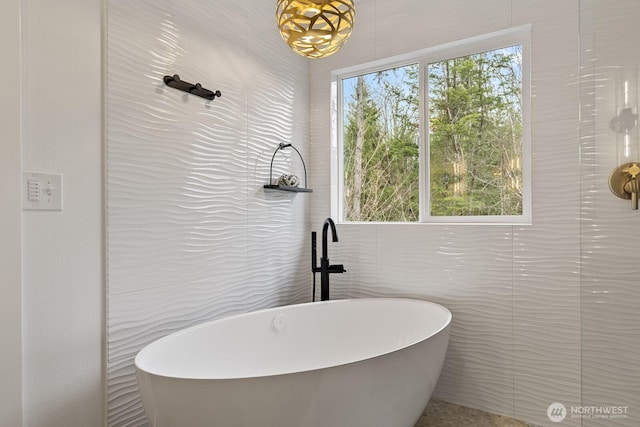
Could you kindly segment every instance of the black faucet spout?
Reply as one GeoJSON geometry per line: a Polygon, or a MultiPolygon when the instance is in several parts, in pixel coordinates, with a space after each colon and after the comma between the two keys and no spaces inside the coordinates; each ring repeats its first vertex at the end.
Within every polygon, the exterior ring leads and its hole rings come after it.
{"type": "Polygon", "coordinates": [[[326,218],[323,225],[322,236],[322,245],[323,243],[322,252],[322,259],[328,259],[328,247],[327,242],[328,244],[327,238],[328,228],[331,227],[332,239],[333,242],[338,242],[338,237],[334,221],[330,218],[326,218]]]}
{"type": "MultiPolygon", "coordinates": [[[[326,218],[323,224],[322,237],[322,255],[320,259],[320,266],[318,269],[316,262],[316,233],[312,232],[312,273],[321,272],[321,300],[324,301],[329,299],[329,275],[335,273],[342,273],[347,272],[342,265],[330,265],[328,255],[328,231],[331,227],[332,241],[334,242],[338,242],[338,235],[334,221],[330,218],[326,218]]],[[[314,277],[314,296],[315,294],[315,275],[314,277]]]]}

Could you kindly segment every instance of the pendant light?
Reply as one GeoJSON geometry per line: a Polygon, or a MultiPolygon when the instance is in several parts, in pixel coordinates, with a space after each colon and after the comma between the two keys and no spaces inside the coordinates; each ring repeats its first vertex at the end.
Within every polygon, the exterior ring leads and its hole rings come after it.
{"type": "Polygon", "coordinates": [[[319,58],[328,56],[338,51],[350,36],[355,17],[354,0],[277,0],[276,12],[278,27],[285,42],[291,47],[293,51],[303,56],[311,58],[319,58]]]}

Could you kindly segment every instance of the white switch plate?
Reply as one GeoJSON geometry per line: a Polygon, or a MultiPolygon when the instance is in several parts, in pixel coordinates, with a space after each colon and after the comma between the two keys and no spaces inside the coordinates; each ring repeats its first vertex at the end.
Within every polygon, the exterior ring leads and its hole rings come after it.
{"type": "Polygon", "coordinates": [[[58,211],[62,210],[62,174],[55,174],[32,172],[22,172],[22,210],[43,210],[58,211]]]}

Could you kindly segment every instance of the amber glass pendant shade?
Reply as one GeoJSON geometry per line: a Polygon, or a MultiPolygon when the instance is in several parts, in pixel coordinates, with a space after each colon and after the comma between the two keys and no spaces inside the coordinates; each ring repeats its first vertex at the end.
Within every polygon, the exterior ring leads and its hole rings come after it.
{"type": "Polygon", "coordinates": [[[298,54],[311,58],[319,58],[328,56],[338,51],[350,36],[355,18],[354,0],[277,0],[276,12],[278,27],[285,42],[298,54]]]}

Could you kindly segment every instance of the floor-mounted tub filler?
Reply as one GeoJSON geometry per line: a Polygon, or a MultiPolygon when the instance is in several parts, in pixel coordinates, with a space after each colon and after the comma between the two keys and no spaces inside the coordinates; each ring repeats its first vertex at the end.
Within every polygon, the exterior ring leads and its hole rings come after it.
{"type": "Polygon", "coordinates": [[[439,377],[448,344],[451,313],[439,304],[413,299],[374,298],[339,300],[277,307],[217,320],[186,329],[153,342],[138,353],[135,359],[138,383],[146,413],[153,427],[413,427],[426,405],[439,377]]]}

